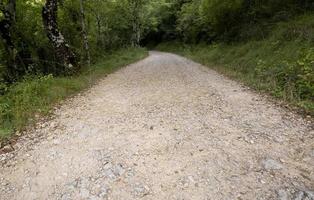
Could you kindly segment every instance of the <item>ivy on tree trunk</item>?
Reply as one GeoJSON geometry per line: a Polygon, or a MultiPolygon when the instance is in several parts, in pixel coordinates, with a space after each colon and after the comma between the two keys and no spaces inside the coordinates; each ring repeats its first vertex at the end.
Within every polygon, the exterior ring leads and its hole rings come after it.
{"type": "Polygon", "coordinates": [[[67,74],[73,74],[77,72],[79,67],[77,61],[76,55],[72,51],[69,46],[61,32],[59,31],[58,27],[57,18],[58,4],[57,0],[46,0],[45,6],[43,8],[42,13],[43,23],[48,37],[53,46],[54,50],[55,50],[58,61],[62,66],[63,68],[62,70],[67,74]]]}

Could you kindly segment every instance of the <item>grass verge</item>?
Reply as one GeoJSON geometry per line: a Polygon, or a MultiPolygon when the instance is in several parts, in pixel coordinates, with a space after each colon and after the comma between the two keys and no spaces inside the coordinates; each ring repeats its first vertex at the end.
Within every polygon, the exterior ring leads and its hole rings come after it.
{"type": "Polygon", "coordinates": [[[210,67],[223,74],[240,81],[253,88],[259,91],[265,92],[294,106],[308,114],[314,117],[314,15],[305,15],[291,21],[280,23],[274,26],[272,34],[263,40],[255,41],[240,42],[232,44],[219,43],[210,45],[201,44],[193,45],[189,45],[178,42],[171,42],[159,44],[155,49],[176,53],[182,55],[202,64],[210,67]]]}
{"type": "Polygon", "coordinates": [[[16,83],[9,88],[7,93],[0,97],[0,144],[10,138],[14,133],[14,131],[23,129],[26,126],[35,122],[36,115],[43,116],[47,115],[52,107],[57,103],[66,98],[84,89],[88,88],[91,84],[96,82],[100,78],[107,74],[111,73],[120,68],[126,65],[142,59],[148,55],[147,49],[139,48],[129,48],[116,51],[103,57],[98,63],[91,66],[90,68],[79,75],[71,77],[54,77],[51,75],[39,77],[25,77],[24,81],[16,83]]]}

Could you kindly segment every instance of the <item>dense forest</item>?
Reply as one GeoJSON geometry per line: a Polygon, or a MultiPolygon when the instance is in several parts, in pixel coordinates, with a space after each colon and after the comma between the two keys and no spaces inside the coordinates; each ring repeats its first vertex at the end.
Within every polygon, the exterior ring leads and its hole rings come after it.
{"type": "Polygon", "coordinates": [[[128,63],[146,55],[146,51],[140,47],[156,48],[183,54],[204,64],[213,64],[226,67],[217,69],[221,71],[228,71],[231,76],[237,73],[237,77],[247,77],[244,81],[248,82],[251,86],[265,90],[290,102],[294,102],[308,112],[313,112],[314,84],[314,4],[312,0],[148,0],[0,0],[0,32],[1,36],[0,49],[0,115],[1,131],[4,132],[24,126],[34,113],[40,113],[44,110],[48,110],[50,104],[82,88],[81,77],[87,78],[89,72],[97,73],[98,64],[106,61],[108,66],[116,66],[128,63]],[[126,57],[131,51],[135,53],[126,57]],[[58,94],[51,94],[51,90],[58,94]]]}
{"type": "Polygon", "coordinates": [[[131,45],[136,46],[139,44],[140,34],[144,29],[144,17],[141,12],[143,6],[143,2],[135,0],[125,1],[103,1],[99,0],[87,1],[67,0],[63,1],[55,0],[31,0],[21,1],[10,0],[6,1],[1,1],[1,35],[2,39],[1,48],[1,63],[2,83],[9,84],[21,79],[25,74],[35,74],[42,75],[46,74],[61,75],[72,75],[79,72],[84,66],[88,66],[91,61],[95,61],[99,57],[105,52],[114,49],[131,45]]]}

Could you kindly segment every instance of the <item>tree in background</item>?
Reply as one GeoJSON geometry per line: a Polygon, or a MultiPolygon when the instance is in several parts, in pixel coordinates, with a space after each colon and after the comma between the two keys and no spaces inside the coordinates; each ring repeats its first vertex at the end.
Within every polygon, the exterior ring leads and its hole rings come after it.
{"type": "Polygon", "coordinates": [[[86,59],[86,62],[89,67],[91,63],[91,61],[89,49],[89,44],[87,34],[85,22],[85,13],[84,9],[83,0],[80,0],[80,7],[81,17],[82,35],[83,43],[85,54],[84,58],[86,59]]]}
{"type": "Polygon", "coordinates": [[[222,1],[216,0],[204,0],[200,6],[202,18],[204,19],[204,25],[207,26],[211,26],[213,31],[215,32],[216,36],[221,37],[233,37],[234,35],[234,28],[238,28],[237,27],[240,21],[239,18],[239,14],[240,16],[242,10],[241,9],[243,4],[243,0],[226,0],[222,1]]]}
{"type": "Polygon", "coordinates": [[[32,62],[30,54],[26,43],[22,40],[17,41],[17,38],[23,38],[19,32],[16,28],[16,0],[8,0],[6,4],[2,1],[0,1],[0,7],[2,14],[2,19],[0,22],[0,30],[1,36],[3,40],[3,44],[5,49],[6,55],[5,57],[7,69],[4,77],[6,82],[13,82],[17,80],[19,76],[24,75],[27,71],[29,66],[32,62]]]}
{"type": "Polygon", "coordinates": [[[141,17],[141,13],[143,6],[144,1],[142,0],[129,0],[129,7],[131,11],[131,15],[132,31],[132,45],[135,46],[139,46],[141,37],[141,23],[142,19],[141,17]]]}
{"type": "Polygon", "coordinates": [[[0,0],[0,31],[2,42],[0,42],[0,82],[10,84],[23,78],[24,75],[44,75],[48,74],[59,75],[70,75],[79,71],[81,67],[102,57],[104,53],[129,46],[147,45],[164,41],[177,40],[189,43],[195,43],[204,42],[208,43],[221,41],[226,42],[244,41],[253,39],[257,40],[266,38],[273,24],[282,21],[289,20],[299,14],[313,11],[313,1],[309,0],[216,0],[90,0],[25,0],[21,1],[11,0],[0,0]]]}
{"type": "Polygon", "coordinates": [[[205,34],[203,30],[205,26],[203,25],[204,21],[201,15],[201,11],[200,6],[201,2],[202,1],[198,0],[196,1],[192,1],[183,5],[177,15],[178,16],[179,16],[177,20],[177,25],[176,29],[180,35],[181,35],[184,42],[191,42],[196,43],[202,39],[204,39],[202,35],[205,34]]]}
{"type": "Polygon", "coordinates": [[[1,37],[2,37],[6,53],[6,63],[8,67],[9,65],[8,71],[10,71],[9,76],[12,76],[12,71],[17,71],[17,67],[15,59],[16,59],[15,52],[17,51],[13,42],[12,33],[12,27],[14,24],[15,20],[16,4],[15,0],[9,0],[6,5],[3,4],[5,3],[1,1],[1,10],[3,17],[4,18],[0,21],[0,25],[1,37]]]}

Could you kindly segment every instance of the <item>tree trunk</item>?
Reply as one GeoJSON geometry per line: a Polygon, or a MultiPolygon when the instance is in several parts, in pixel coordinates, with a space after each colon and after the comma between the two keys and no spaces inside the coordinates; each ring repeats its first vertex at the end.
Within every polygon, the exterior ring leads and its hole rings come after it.
{"type": "Polygon", "coordinates": [[[15,59],[16,58],[15,54],[17,51],[12,40],[12,36],[11,31],[13,24],[15,20],[16,5],[16,1],[14,0],[9,0],[9,2],[5,5],[1,5],[1,9],[4,16],[4,19],[0,21],[0,28],[1,36],[4,42],[4,46],[7,53],[8,54],[6,63],[8,68],[7,67],[8,73],[8,79],[14,79],[14,74],[16,70],[17,72],[17,65],[15,59]]]}
{"type": "Polygon", "coordinates": [[[98,13],[96,14],[97,28],[97,38],[98,36],[97,40],[99,44],[99,46],[101,46],[102,48],[103,42],[101,35],[101,19],[98,13]]]}
{"type": "Polygon", "coordinates": [[[85,22],[85,14],[84,9],[83,0],[80,0],[80,4],[81,20],[82,32],[83,44],[85,52],[85,57],[87,65],[90,66],[91,61],[89,49],[89,46],[87,34],[85,22]]]}
{"type": "Polygon", "coordinates": [[[63,35],[61,33],[58,28],[57,17],[58,5],[57,0],[46,0],[45,6],[43,7],[42,14],[43,22],[47,35],[55,50],[58,61],[62,67],[62,71],[68,75],[76,73],[78,71],[79,67],[77,63],[77,59],[75,55],[71,50],[63,35]]]}
{"type": "Polygon", "coordinates": [[[26,73],[30,64],[32,64],[31,54],[28,50],[27,45],[23,44],[23,42],[19,42],[22,44],[23,48],[17,49],[14,43],[14,37],[15,39],[17,34],[19,37],[18,30],[14,29],[16,10],[16,0],[9,0],[5,6],[2,1],[0,1],[1,11],[3,13],[4,19],[0,21],[0,34],[3,40],[4,44],[5,51],[7,55],[6,58],[6,67],[7,72],[4,78],[9,84],[15,81],[26,73]]]}
{"type": "Polygon", "coordinates": [[[141,35],[140,24],[140,12],[142,4],[141,0],[131,0],[131,6],[133,10],[132,11],[132,27],[133,31],[132,36],[132,46],[139,46],[140,44],[141,35]]]}
{"type": "Polygon", "coordinates": [[[132,46],[137,47],[135,46],[139,46],[140,42],[140,29],[139,24],[137,19],[134,19],[133,22],[133,27],[132,42],[132,46]]]}

